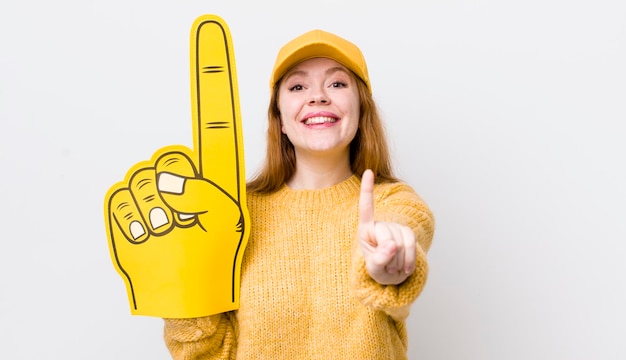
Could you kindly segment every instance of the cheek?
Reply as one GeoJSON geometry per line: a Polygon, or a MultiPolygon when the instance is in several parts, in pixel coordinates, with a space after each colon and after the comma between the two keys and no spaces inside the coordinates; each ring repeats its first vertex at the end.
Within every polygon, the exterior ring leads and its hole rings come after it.
{"type": "Polygon", "coordinates": [[[352,104],[351,112],[353,121],[352,120],[351,127],[352,125],[353,129],[355,133],[356,131],[359,126],[360,118],[360,107],[358,103],[356,104],[352,104]]]}
{"type": "Polygon", "coordinates": [[[281,132],[286,134],[293,129],[297,120],[298,109],[295,107],[283,106],[279,107],[280,113],[280,124],[281,132]]]}

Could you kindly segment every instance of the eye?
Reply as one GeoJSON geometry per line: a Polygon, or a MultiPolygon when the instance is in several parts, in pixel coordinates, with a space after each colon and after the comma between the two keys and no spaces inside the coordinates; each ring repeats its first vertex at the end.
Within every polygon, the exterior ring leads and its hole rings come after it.
{"type": "Polygon", "coordinates": [[[331,82],[331,87],[336,88],[342,88],[347,87],[347,84],[344,82],[340,81],[336,81],[332,83],[331,82]]]}
{"type": "Polygon", "coordinates": [[[288,88],[289,91],[298,91],[303,90],[303,86],[301,84],[298,84],[294,85],[288,88]]]}

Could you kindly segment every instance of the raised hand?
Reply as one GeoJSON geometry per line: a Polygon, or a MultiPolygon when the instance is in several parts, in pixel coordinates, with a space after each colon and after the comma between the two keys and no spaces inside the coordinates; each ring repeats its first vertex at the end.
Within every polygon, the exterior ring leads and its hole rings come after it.
{"type": "Polygon", "coordinates": [[[414,232],[408,227],[397,223],[376,221],[374,219],[375,210],[373,193],[374,187],[374,175],[371,170],[366,170],[362,177],[359,210],[358,238],[368,273],[374,280],[383,285],[391,285],[400,284],[410,276],[415,269],[416,259],[416,241],[414,232]]]}
{"type": "Polygon", "coordinates": [[[200,317],[236,309],[239,301],[239,282],[241,258],[247,241],[249,217],[246,206],[243,152],[235,63],[229,30],[223,20],[216,16],[206,15],[195,20],[191,34],[191,79],[194,150],[179,145],[165,147],[156,152],[150,161],[138,163],[128,171],[125,180],[112,186],[105,197],[105,219],[111,254],[116,269],[125,282],[132,314],[172,318],[200,317]]]}

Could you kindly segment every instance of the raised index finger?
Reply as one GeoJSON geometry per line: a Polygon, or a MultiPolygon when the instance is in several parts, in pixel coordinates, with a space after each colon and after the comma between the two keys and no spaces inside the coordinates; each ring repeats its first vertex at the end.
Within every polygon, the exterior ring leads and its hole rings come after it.
{"type": "Polygon", "coordinates": [[[236,199],[240,201],[240,192],[245,186],[242,136],[237,81],[234,54],[230,32],[225,22],[215,15],[205,15],[196,19],[192,27],[190,48],[191,56],[191,92],[194,135],[194,149],[197,155],[199,171],[203,178],[210,180],[236,199]]]}
{"type": "Polygon", "coordinates": [[[374,179],[374,175],[372,171],[368,169],[362,175],[360,196],[359,203],[359,218],[360,224],[370,223],[374,221],[374,201],[373,197],[374,179]]]}

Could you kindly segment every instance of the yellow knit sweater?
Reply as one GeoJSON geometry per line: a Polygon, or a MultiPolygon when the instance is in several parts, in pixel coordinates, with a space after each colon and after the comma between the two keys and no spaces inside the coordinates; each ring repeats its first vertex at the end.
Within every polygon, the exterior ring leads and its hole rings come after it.
{"type": "Polygon", "coordinates": [[[374,360],[407,359],[407,344],[405,322],[410,306],[424,287],[428,269],[425,255],[433,238],[434,222],[429,208],[410,187],[402,183],[376,185],[374,189],[376,220],[401,222],[413,229],[419,241],[416,271],[401,285],[385,286],[378,284],[369,277],[355,237],[357,228],[360,178],[353,176],[344,182],[322,190],[292,190],[286,186],[271,195],[248,194],[248,206],[251,218],[250,238],[243,258],[239,311],[193,319],[166,319],[164,336],[167,345],[174,359],[298,359],[324,359],[374,360]]]}

